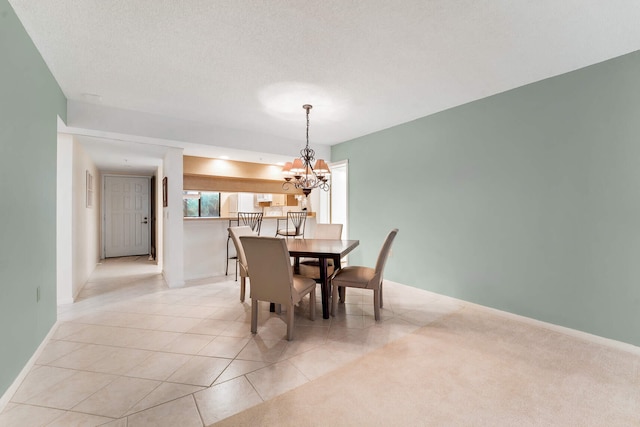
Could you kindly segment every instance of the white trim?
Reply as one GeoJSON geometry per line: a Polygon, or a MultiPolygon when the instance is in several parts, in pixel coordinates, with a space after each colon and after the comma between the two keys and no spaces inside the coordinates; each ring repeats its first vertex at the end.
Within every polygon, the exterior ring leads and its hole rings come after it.
{"type": "Polygon", "coordinates": [[[65,305],[72,304],[74,303],[77,296],[84,286],[84,283],[78,292],[73,298],[69,298],[59,299],[57,301],[57,305],[65,305]]]}
{"type": "MultiPolygon", "coordinates": [[[[445,295],[425,290],[440,297],[447,298],[460,303],[464,306],[468,306],[515,321],[519,321],[526,324],[539,327],[566,335],[592,343],[627,352],[636,355],[640,355],[640,347],[624,342],[600,336],[570,328],[558,325],[516,314],[470,302],[445,295]]],[[[407,286],[400,283],[384,279],[385,281],[396,285],[407,286]]],[[[417,289],[424,290],[421,288],[413,287],[417,289]]]]}
{"type": "MultiPolygon", "coordinates": [[[[346,185],[345,190],[345,220],[343,226],[343,234],[344,238],[349,238],[349,232],[350,228],[349,223],[349,162],[347,158],[343,160],[329,163],[330,170],[331,169],[344,166],[345,174],[346,185]]],[[[332,212],[332,202],[331,200],[332,196],[330,193],[329,198],[329,218],[332,220],[329,222],[333,223],[332,212]]]]}
{"type": "Polygon", "coordinates": [[[640,355],[640,347],[636,346],[632,344],[612,339],[596,335],[582,331],[558,325],[516,314],[489,307],[465,301],[462,301],[466,304],[480,309],[509,319],[523,322],[532,326],[536,326],[596,344],[631,353],[636,355],[640,355]]]}
{"type": "Polygon", "coordinates": [[[74,263],[73,258],[73,231],[74,227],[73,188],[74,141],[72,135],[58,133],[57,137],[56,184],[57,188],[56,199],[56,291],[57,305],[73,298],[74,263]]]}
{"type": "MultiPolygon", "coordinates": [[[[151,182],[154,175],[134,174],[130,175],[124,174],[112,173],[108,172],[101,175],[102,200],[100,213],[101,233],[102,241],[100,247],[100,259],[106,259],[106,227],[106,205],[107,201],[106,196],[106,181],[108,177],[133,178],[143,178],[147,179],[149,206],[149,217],[151,214],[151,206],[152,202],[151,197],[151,182]]],[[[151,255],[151,236],[152,230],[150,225],[152,221],[149,221],[148,244],[148,254],[151,255]]],[[[78,296],[75,294],[74,298],[78,296]]]]}
{"type": "Polygon", "coordinates": [[[0,398],[0,413],[3,411],[19,387],[34,365],[36,360],[39,358],[50,339],[58,327],[60,321],[56,321],[46,336],[40,344],[32,356],[12,383],[0,398]]]}

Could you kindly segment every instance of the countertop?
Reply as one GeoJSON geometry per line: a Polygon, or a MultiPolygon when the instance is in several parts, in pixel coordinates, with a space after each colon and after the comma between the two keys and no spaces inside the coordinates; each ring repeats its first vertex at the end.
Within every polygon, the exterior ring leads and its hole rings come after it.
{"type": "MultiPolygon", "coordinates": [[[[208,221],[206,220],[223,221],[235,220],[238,218],[235,216],[231,217],[184,217],[184,221],[208,221]]],[[[265,215],[262,220],[277,219],[287,219],[287,215],[265,215]]],[[[316,212],[308,212],[307,216],[311,218],[316,216],[316,212]]]]}

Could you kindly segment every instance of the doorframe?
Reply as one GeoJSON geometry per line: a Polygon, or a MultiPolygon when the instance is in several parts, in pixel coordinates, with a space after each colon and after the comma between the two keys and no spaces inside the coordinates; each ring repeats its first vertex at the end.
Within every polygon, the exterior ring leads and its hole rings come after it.
{"type": "MultiPolygon", "coordinates": [[[[151,175],[132,175],[113,173],[106,173],[101,176],[102,182],[101,181],[102,195],[101,218],[100,225],[101,223],[101,233],[100,233],[102,240],[100,247],[100,255],[101,259],[106,259],[106,178],[109,177],[132,178],[146,178],[149,186],[148,190],[149,200],[149,215],[150,217],[152,208],[151,204],[153,201],[151,183],[153,176],[151,175]]],[[[149,227],[149,231],[148,236],[149,240],[148,244],[149,250],[149,254],[151,254],[151,241],[152,227],[149,227]]]]}
{"type": "Polygon", "coordinates": [[[150,232],[150,243],[149,254],[150,260],[157,261],[157,223],[156,214],[157,208],[156,204],[157,202],[157,189],[156,176],[155,174],[150,177],[150,225],[151,223],[150,232]]]}
{"type": "MultiPolygon", "coordinates": [[[[343,225],[343,234],[344,238],[348,238],[349,228],[349,186],[348,159],[330,163],[329,167],[332,171],[337,168],[344,168],[345,174],[345,186],[344,190],[345,196],[345,202],[344,209],[345,221],[343,225]]],[[[329,223],[333,223],[333,194],[334,182],[332,179],[331,184],[331,188],[327,195],[326,199],[329,223]]]]}

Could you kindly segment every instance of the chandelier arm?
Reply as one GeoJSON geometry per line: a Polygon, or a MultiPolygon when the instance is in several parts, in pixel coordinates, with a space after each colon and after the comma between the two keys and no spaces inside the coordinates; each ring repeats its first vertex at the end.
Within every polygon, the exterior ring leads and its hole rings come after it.
{"type": "Polygon", "coordinates": [[[315,159],[315,151],[309,147],[309,130],[310,124],[309,113],[312,106],[308,104],[302,105],[306,112],[306,144],[304,148],[300,150],[300,158],[295,160],[292,167],[292,163],[287,163],[283,169],[285,176],[285,181],[281,186],[286,192],[292,186],[297,189],[301,189],[304,195],[308,196],[313,188],[319,188],[327,192],[330,188],[326,176],[328,169],[324,160],[319,160],[321,176],[315,171],[313,163],[315,159]],[[302,163],[302,168],[295,163],[302,163]]]}

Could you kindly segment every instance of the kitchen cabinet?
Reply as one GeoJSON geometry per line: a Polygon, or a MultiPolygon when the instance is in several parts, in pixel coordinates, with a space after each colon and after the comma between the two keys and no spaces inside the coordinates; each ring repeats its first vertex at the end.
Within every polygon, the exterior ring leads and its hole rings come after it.
{"type": "Polygon", "coordinates": [[[285,194],[273,194],[272,197],[271,206],[286,206],[287,204],[287,198],[285,194]]]}
{"type": "Polygon", "coordinates": [[[261,209],[255,206],[253,193],[233,193],[229,195],[229,213],[233,216],[237,215],[237,212],[259,212],[261,209]]]}

